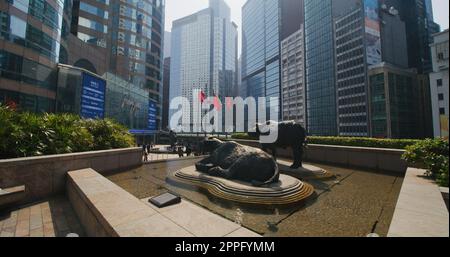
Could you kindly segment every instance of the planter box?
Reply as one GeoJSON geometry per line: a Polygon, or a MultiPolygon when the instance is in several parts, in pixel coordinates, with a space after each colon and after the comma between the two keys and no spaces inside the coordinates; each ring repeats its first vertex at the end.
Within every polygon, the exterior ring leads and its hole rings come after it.
{"type": "Polygon", "coordinates": [[[142,165],[142,152],[141,148],[122,149],[90,152],[56,155],[0,160],[0,188],[4,188],[13,187],[19,185],[25,185],[26,189],[25,195],[20,204],[24,204],[44,199],[55,194],[61,193],[65,191],[66,175],[69,170],[75,170],[87,168],[92,168],[101,173],[126,169],[136,167],[142,165]]]}

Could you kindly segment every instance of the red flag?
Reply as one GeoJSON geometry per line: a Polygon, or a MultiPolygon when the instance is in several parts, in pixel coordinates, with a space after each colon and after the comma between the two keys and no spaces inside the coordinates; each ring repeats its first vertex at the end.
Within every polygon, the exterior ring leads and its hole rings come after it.
{"type": "Polygon", "coordinates": [[[206,96],[204,92],[202,90],[199,94],[199,99],[202,104],[206,99],[206,96]]]}

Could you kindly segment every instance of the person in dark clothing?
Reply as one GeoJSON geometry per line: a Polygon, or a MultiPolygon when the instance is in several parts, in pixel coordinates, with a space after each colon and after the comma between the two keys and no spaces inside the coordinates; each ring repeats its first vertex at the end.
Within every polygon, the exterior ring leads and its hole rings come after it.
{"type": "Polygon", "coordinates": [[[147,145],[144,144],[143,147],[143,152],[144,162],[148,162],[148,156],[149,152],[147,150],[147,145]]]}
{"type": "Polygon", "coordinates": [[[188,156],[189,157],[192,153],[192,149],[189,143],[186,147],[186,156],[188,156]]]}
{"type": "Polygon", "coordinates": [[[177,136],[176,134],[172,129],[169,133],[170,144],[173,149],[175,147],[178,140],[177,141],[177,136]]]}
{"type": "Polygon", "coordinates": [[[178,147],[178,154],[180,158],[184,157],[184,153],[182,147],[178,147]]]}

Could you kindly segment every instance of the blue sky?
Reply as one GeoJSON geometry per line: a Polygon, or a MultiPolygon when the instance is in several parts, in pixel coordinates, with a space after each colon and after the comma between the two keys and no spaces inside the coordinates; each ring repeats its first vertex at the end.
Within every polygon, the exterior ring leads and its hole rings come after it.
{"type": "Polygon", "coordinates": [[[448,29],[449,27],[449,0],[433,0],[433,6],[435,22],[441,25],[441,29],[448,29]]]}

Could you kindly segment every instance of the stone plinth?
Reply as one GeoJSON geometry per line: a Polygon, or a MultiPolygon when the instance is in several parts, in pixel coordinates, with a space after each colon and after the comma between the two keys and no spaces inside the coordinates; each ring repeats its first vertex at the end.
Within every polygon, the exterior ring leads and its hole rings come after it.
{"type": "Polygon", "coordinates": [[[195,186],[206,189],[210,194],[223,199],[235,202],[248,204],[269,205],[286,205],[299,202],[311,196],[314,192],[314,188],[310,185],[290,176],[281,174],[279,182],[261,187],[255,187],[248,183],[237,181],[233,181],[222,178],[210,176],[196,171],[194,165],[169,174],[168,181],[195,186]]]}
{"type": "Polygon", "coordinates": [[[296,177],[296,178],[305,179],[329,179],[335,177],[335,175],[329,171],[316,166],[311,165],[307,164],[303,164],[303,167],[296,169],[292,169],[289,167],[293,164],[292,163],[285,161],[280,160],[276,161],[278,162],[279,169],[281,173],[296,177]]]}

